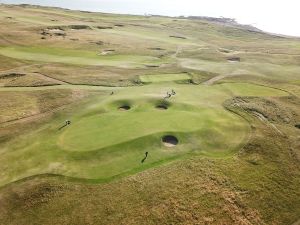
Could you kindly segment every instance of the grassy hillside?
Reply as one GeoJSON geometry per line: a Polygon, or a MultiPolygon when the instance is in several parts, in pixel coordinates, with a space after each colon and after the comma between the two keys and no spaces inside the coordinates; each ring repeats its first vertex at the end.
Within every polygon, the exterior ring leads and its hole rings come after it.
{"type": "Polygon", "coordinates": [[[24,5],[17,6],[0,4],[0,224],[207,224],[299,224],[300,217],[300,39],[269,34],[225,20],[213,20],[206,18],[175,18],[155,16],[140,16],[94,13],[55,8],[24,5]]]}

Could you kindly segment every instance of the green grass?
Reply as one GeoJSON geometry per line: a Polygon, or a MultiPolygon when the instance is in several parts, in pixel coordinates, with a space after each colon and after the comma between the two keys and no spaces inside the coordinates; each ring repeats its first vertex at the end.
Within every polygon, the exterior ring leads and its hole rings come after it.
{"type": "Polygon", "coordinates": [[[143,75],[139,76],[139,79],[144,83],[162,82],[171,81],[177,81],[188,80],[192,78],[187,74],[185,73],[181,73],[179,74],[170,74],[152,75],[143,75]]]}
{"type": "MultiPolygon", "coordinates": [[[[275,89],[256,85],[237,83],[208,86],[186,85],[171,83],[157,83],[141,87],[131,87],[118,89],[106,88],[107,91],[114,90],[115,94],[111,96],[107,94],[101,98],[95,97],[87,104],[67,114],[61,114],[49,123],[42,126],[38,133],[34,131],[7,144],[14,150],[7,153],[1,159],[1,165],[5,165],[4,160],[10,163],[11,167],[7,169],[0,182],[4,184],[23,177],[41,173],[52,173],[75,177],[101,180],[105,180],[143,170],[150,167],[193,154],[205,155],[213,157],[220,157],[234,153],[236,149],[246,141],[250,133],[249,125],[247,121],[225,110],[221,105],[225,100],[235,95],[254,96],[284,96],[288,93],[275,89]],[[165,134],[176,135],[179,140],[179,145],[170,149],[162,145],[161,138],[165,134]],[[155,107],[162,102],[166,92],[175,89],[177,94],[168,100],[169,110],[160,110],[155,107]],[[65,119],[71,119],[72,124],[60,130],[57,129],[63,125],[65,119]],[[131,106],[130,110],[121,112],[118,108],[125,104],[131,106]],[[149,151],[149,157],[145,163],[141,164],[145,151],[149,151]],[[22,164],[18,163],[18,158],[22,158],[22,164]]],[[[80,89],[105,90],[101,87],[62,85],[62,88],[70,87],[80,89]]],[[[10,91],[14,90],[23,91],[27,88],[9,88],[0,89],[10,91]]],[[[30,87],[28,91],[40,91],[43,87],[30,87]]],[[[49,90],[49,86],[44,89],[49,90]]]]}
{"type": "Polygon", "coordinates": [[[1,75],[12,73],[27,74],[22,77],[1,78],[0,87],[0,94],[0,224],[9,224],[206,224],[292,224],[299,219],[300,200],[299,173],[299,130],[294,125],[299,122],[300,39],[274,36],[250,31],[232,24],[215,23],[208,20],[151,16],[152,17],[81,12],[54,8],[13,6],[0,5],[0,53],[1,75]],[[161,137],[166,134],[173,135],[179,139],[179,144],[173,148],[167,148],[161,142],[161,137]],[[64,29],[65,37],[43,34],[44,29],[59,25],[64,29]],[[83,25],[91,27],[87,30],[72,30],[69,25],[83,25]],[[229,63],[226,58],[236,56],[242,58],[240,63],[229,63]],[[24,87],[29,86],[46,85],[51,80],[63,85],[39,87],[24,87]],[[131,105],[131,110],[121,112],[118,108],[124,104],[131,105]],[[266,121],[259,120],[252,112],[260,112],[266,117],[266,121]],[[164,101],[163,99],[173,88],[177,94],[164,101]],[[165,104],[169,106],[168,110],[157,110],[157,104],[165,104]],[[73,122],[70,126],[59,129],[68,118],[73,122]],[[141,164],[145,151],[149,152],[147,160],[141,164]],[[98,29],[99,25],[113,28],[108,30],[98,29]],[[100,55],[109,49],[114,50],[109,55],[100,55]],[[184,39],[170,37],[171,35],[185,37],[184,39]],[[219,49],[228,49],[227,54],[219,49]],[[200,85],[189,84],[189,80],[200,85]]]}
{"type": "Polygon", "coordinates": [[[71,50],[54,48],[38,47],[5,47],[0,49],[0,53],[1,55],[13,58],[27,60],[42,62],[50,62],[71,64],[80,65],[90,65],[97,66],[104,65],[108,66],[125,67],[125,68],[129,67],[143,67],[144,64],[154,64],[154,65],[162,63],[162,61],[154,57],[134,55],[109,55],[105,56],[97,55],[97,52],[86,51],[78,50],[71,50]]]}

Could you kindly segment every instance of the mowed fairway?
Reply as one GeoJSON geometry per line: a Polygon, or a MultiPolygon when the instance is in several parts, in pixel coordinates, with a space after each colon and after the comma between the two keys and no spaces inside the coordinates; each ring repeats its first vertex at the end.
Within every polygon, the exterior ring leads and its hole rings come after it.
{"type": "Polygon", "coordinates": [[[140,80],[144,83],[150,83],[172,81],[177,81],[188,80],[192,78],[187,74],[185,73],[181,73],[179,74],[172,74],[154,75],[143,75],[139,76],[140,80]]]}
{"type": "MultiPolygon", "coordinates": [[[[226,110],[222,105],[224,101],[235,95],[256,96],[284,96],[288,93],[271,88],[254,85],[244,89],[245,84],[225,84],[209,86],[203,85],[185,85],[169,82],[165,83],[156,83],[140,87],[130,87],[119,89],[107,88],[106,96],[94,97],[87,103],[67,114],[61,113],[49,124],[43,125],[40,129],[8,144],[15,151],[7,152],[1,159],[0,169],[4,165],[3,161],[10,162],[10,166],[1,180],[1,185],[6,183],[36,174],[51,173],[80,178],[92,179],[98,182],[133,173],[174,160],[184,157],[193,157],[199,155],[210,157],[223,157],[234,154],[236,149],[246,143],[251,133],[250,125],[245,119],[226,110]],[[162,142],[163,135],[172,135],[178,139],[178,145],[171,147],[165,146],[162,142]],[[177,93],[170,98],[164,99],[167,92],[171,92],[173,88],[177,93]],[[71,125],[63,127],[66,119],[71,119],[71,125]],[[149,154],[148,158],[142,163],[146,150],[149,154]],[[23,159],[22,163],[17,163],[19,158],[23,159]],[[110,96],[110,91],[114,90],[114,94],[110,96]],[[166,108],[159,108],[162,104],[166,108]],[[127,110],[121,108],[128,106],[127,110]]],[[[5,88],[4,91],[14,90],[16,88],[5,88]]],[[[31,92],[36,88],[30,88],[31,92]]]]}
{"type": "Polygon", "coordinates": [[[60,63],[79,65],[102,66],[100,65],[111,66],[130,68],[143,67],[144,64],[152,64],[154,65],[162,63],[163,61],[155,57],[146,56],[140,55],[110,55],[104,56],[95,51],[72,50],[55,48],[39,47],[6,47],[4,48],[0,48],[0,54],[12,58],[30,60],[30,61],[60,63]]]}

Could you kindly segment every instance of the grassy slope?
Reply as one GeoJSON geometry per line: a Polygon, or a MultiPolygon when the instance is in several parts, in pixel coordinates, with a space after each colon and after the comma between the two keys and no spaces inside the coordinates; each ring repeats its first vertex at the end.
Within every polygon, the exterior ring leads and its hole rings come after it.
{"type": "Polygon", "coordinates": [[[0,124],[1,180],[2,185],[26,176],[43,173],[63,174],[74,177],[98,178],[116,178],[110,183],[89,185],[85,180],[69,180],[62,177],[40,176],[4,186],[0,191],[0,223],[5,224],[222,224],[290,224],[299,219],[300,207],[299,129],[293,127],[299,120],[299,71],[300,43],[298,39],[277,37],[213,23],[207,21],[154,17],[124,16],[35,7],[10,7],[2,5],[0,9],[0,51],[1,73],[18,71],[27,74],[24,78],[5,80],[5,84],[37,86],[53,77],[55,82],[67,82],[59,86],[0,88],[2,122],[18,118],[26,118],[15,123],[4,123],[0,124]],[[148,77],[155,81],[169,79],[169,74],[181,74],[185,71],[195,84],[217,76],[209,84],[222,83],[214,86],[162,83],[124,89],[71,85],[66,83],[108,85],[113,86],[139,85],[139,78],[148,77]],[[158,141],[163,133],[170,130],[184,141],[189,137],[190,145],[180,144],[176,150],[169,151],[163,148],[158,141]],[[226,101],[226,108],[247,120],[252,125],[251,137],[247,144],[237,149],[248,129],[247,123],[223,108],[224,101],[234,96],[253,96],[240,99],[232,104],[226,101]],[[157,99],[161,99],[173,87],[178,94],[171,98],[170,110],[161,112],[154,109],[157,99]],[[54,26],[61,26],[66,34],[64,38],[59,36],[41,35],[42,30],[54,26]],[[80,141],[78,134],[82,135],[90,133],[95,137],[104,132],[112,132],[117,128],[115,134],[90,141],[80,141]],[[67,118],[74,120],[74,130],[66,129],[58,133],[57,128],[67,118]],[[131,112],[120,112],[115,108],[125,101],[134,104],[131,112]],[[87,30],[68,29],[68,25],[85,24],[92,28],[87,30]],[[149,146],[149,161],[142,165],[138,163],[149,146]],[[110,118],[115,119],[111,127],[98,127],[97,123],[105,124],[110,118]],[[33,71],[46,75],[39,83],[34,78],[33,71]],[[226,60],[231,57],[241,57],[241,63],[230,63],[226,60]],[[207,123],[204,129],[198,129],[195,125],[201,121],[207,123]],[[105,140],[105,147],[93,152],[84,152],[100,146],[105,140]],[[46,116],[40,113],[59,109],[56,114],[46,116]],[[94,97],[78,102],[88,93],[95,93],[94,97]],[[61,111],[59,107],[71,102],[77,103],[61,111]],[[108,49],[116,50],[108,55],[96,55],[108,49]],[[196,154],[185,154],[198,147],[202,150],[196,154]],[[207,132],[213,124],[218,127],[218,131],[207,132]],[[168,123],[164,117],[173,118],[176,123],[168,123]],[[112,26],[107,30],[97,29],[98,26],[112,26]],[[117,93],[113,96],[107,97],[111,90],[117,93]],[[180,39],[169,36],[181,36],[187,39],[180,39]],[[266,119],[262,120],[256,113],[263,115],[266,119]],[[153,125],[154,121],[160,125],[160,129],[153,125]],[[116,140],[117,134],[126,134],[116,140]],[[215,147],[224,151],[212,151],[215,147]],[[123,142],[118,145],[111,145],[116,142],[123,142]],[[82,152],[73,152],[74,148],[82,152]],[[283,89],[274,89],[267,86],[283,89]]]}
{"type": "MultiPolygon", "coordinates": [[[[183,85],[168,83],[130,88],[124,88],[117,91],[114,96],[107,95],[94,99],[79,112],[66,115],[62,114],[52,122],[38,129],[38,133],[34,131],[21,138],[7,143],[1,147],[14,149],[12,153],[7,152],[3,160],[10,161],[13,166],[7,169],[2,181],[3,184],[21,178],[39,173],[53,173],[82,178],[107,179],[126,172],[143,170],[148,167],[181,157],[188,153],[216,156],[220,157],[234,152],[239,145],[243,144],[249,135],[249,127],[247,122],[223,109],[222,102],[232,96],[227,90],[231,88],[234,94],[252,96],[269,96],[274,95],[283,96],[288,94],[279,90],[252,85],[248,91],[240,88],[245,84],[216,85],[211,87],[183,85]],[[161,136],[168,133],[176,135],[180,141],[180,145],[173,150],[169,150],[161,145],[160,140],[161,136]],[[155,108],[162,100],[166,91],[172,87],[178,93],[169,100],[170,107],[166,112],[155,108]],[[63,125],[63,121],[68,118],[72,120],[72,125],[59,131],[58,128],[63,125]],[[131,105],[131,110],[127,112],[119,111],[118,107],[125,103],[131,105]],[[150,152],[149,157],[144,165],[139,164],[146,150],[150,152]],[[18,164],[17,158],[24,158],[23,164],[18,164]],[[143,149],[139,148],[143,142],[143,149]]],[[[30,88],[39,92],[39,88],[30,88]]],[[[7,91],[17,88],[6,88],[7,91]]],[[[102,90],[102,86],[97,89],[102,90]]]]}

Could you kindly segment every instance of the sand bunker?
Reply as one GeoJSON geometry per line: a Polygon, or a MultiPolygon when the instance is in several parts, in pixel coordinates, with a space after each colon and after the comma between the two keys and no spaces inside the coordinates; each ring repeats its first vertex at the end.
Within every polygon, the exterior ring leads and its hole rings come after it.
{"type": "Polygon", "coordinates": [[[119,110],[123,111],[127,111],[131,109],[131,107],[127,105],[124,105],[120,107],[119,106],[119,110]]]}
{"type": "Polygon", "coordinates": [[[163,144],[167,147],[175,147],[178,143],[179,142],[177,138],[175,136],[169,135],[165,135],[167,136],[163,136],[162,139],[163,144]]]}

